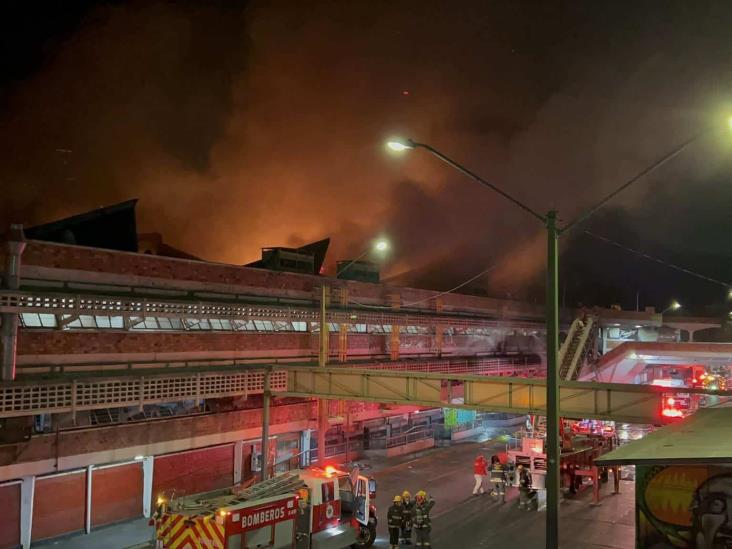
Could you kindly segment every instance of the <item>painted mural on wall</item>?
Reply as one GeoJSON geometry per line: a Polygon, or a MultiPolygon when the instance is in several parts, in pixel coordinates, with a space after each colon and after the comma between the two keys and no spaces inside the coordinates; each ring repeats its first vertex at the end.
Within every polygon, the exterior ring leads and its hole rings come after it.
{"type": "Polygon", "coordinates": [[[696,549],[732,549],[732,466],[699,465],[695,466],[638,466],[636,476],[636,523],[637,547],[652,549],[679,548],[696,549]]]}

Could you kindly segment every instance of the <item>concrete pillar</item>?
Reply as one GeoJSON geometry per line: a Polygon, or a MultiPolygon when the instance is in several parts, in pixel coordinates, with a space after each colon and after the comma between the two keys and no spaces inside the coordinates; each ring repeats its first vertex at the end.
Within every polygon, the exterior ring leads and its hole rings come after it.
{"type": "Polygon", "coordinates": [[[271,398],[270,385],[270,371],[269,369],[265,372],[264,381],[263,406],[263,411],[262,415],[263,421],[262,430],[261,453],[262,456],[261,461],[261,480],[264,481],[268,479],[269,457],[269,435],[270,413],[270,402],[271,398]]]}
{"type": "Polygon", "coordinates": [[[153,489],[153,474],[154,456],[145,456],[142,461],[143,473],[143,515],[146,519],[151,517],[151,511],[153,495],[152,491],[153,489]]]}
{"type": "MultiPolygon", "coordinates": [[[[400,356],[400,326],[396,325],[391,325],[390,338],[390,360],[398,360],[400,356]]],[[[399,293],[395,293],[390,295],[391,306],[393,310],[398,311],[401,307],[401,297],[399,293]]]]}
{"type": "Polygon", "coordinates": [[[22,549],[30,549],[31,545],[32,522],[35,484],[35,476],[27,476],[22,477],[21,490],[20,528],[20,540],[22,549]]]}
{"type": "Polygon", "coordinates": [[[310,447],[311,445],[311,437],[312,431],[309,429],[305,429],[307,430],[302,431],[300,441],[300,468],[308,467],[311,463],[310,447]]]}
{"type": "Polygon", "coordinates": [[[326,434],[329,428],[328,413],[328,401],[324,399],[318,399],[318,464],[321,465],[325,462],[325,456],[326,434]]]}
{"type": "MultiPolygon", "coordinates": [[[[328,287],[323,285],[322,289],[320,306],[320,334],[319,357],[319,367],[327,367],[329,352],[329,342],[328,338],[329,332],[329,326],[327,320],[328,287]]],[[[318,461],[319,465],[323,465],[325,458],[325,446],[326,434],[328,427],[328,402],[324,399],[318,399],[318,461]]]]}
{"type": "MultiPolygon", "coordinates": [[[[17,333],[19,322],[18,313],[1,313],[2,325],[0,334],[2,350],[0,358],[0,376],[4,382],[15,380],[17,340],[17,333]]],[[[7,258],[3,281],[3,288],[16,291],[20,285],[20,276],[21,256],[26,244],[22,226],[13,224],[9,227],[7,245],[7,258]]]]}
{"type": "Polygon", "coordinates": [[[92,492],[93,470],[93,465],[87,466],[86,479],[86,495],[85,518],[85,533],[89,534],[91,530],[92,502],[92,492]]]}
{"type": "Polygon", "coordinates": [[[235,442],[233,447],[234,451],[233,480],[233,484],[237,484],[242,481],[243,453],[243,449],[244,443],[241,439],[235,442]]]}

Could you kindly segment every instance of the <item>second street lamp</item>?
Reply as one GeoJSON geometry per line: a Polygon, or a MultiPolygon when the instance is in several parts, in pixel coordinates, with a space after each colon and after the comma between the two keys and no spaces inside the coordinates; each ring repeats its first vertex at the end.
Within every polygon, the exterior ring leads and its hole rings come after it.
{"type": "Polygon", "coordinates": [[[545,226],[547,233],[546,339],[547,355],[547,393],[546,397],[547,429],[546,447],[547,463],[546,485],[547,497],[546,534],[546,547],[552,549],[559,547],[559,501],[560,459],[561,453],[559,443],[559,381],[558,377],[559,333],[558,240],[559,235],[584,222],[613,198],[636,182],[673,158],[711,130],[707,129],[695,135],[641,171],[572,221],[560,229],[557,225],[557,212],[553,210],[543,215],[429,145],[411,140],[391,140],[386,145],[393,152],[402,152],[419,148],[423,149],[466,176],[483,185],[488,187],[531,215],[545,226]]]}
{"type": "Polygon", "coordinates": [[[341,269],[337,269],[336,277],[341,275],[352,266],[368,254],[373,251],[383,253],[387,251],[390,247],[389,242],[385,239],[382,238],[377,240],[373,243],[372,247],[365,250],[358,256],[354,259],[353,259],[341,269]]]}
{"type": "Polygon", "coordinates": [[[544,216],[504,191],[448,157],[429,145],[408,140],[404,142],[391,140],[386,146],[393,151],[400,152],[412,149],[423,148],[444,162],[475,181],[490,188],[534,217],[546,227],[547,235],[546,337],[547,355],[547,434],[546,443],[547,467],[546,483],[547,501],[546,532],[546,546],[552,548],[558,547],[559,464],[560,453],[559,440],[559,397],[558,374],[559,319],[558,282],[558,242],[559,230],[557,226],[557,212],[552,210],[544,216]]]}

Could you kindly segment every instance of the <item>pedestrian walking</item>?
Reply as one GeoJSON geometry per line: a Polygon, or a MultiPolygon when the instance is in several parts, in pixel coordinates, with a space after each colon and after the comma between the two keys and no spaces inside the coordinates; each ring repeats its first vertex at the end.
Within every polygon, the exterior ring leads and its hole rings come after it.
{"type": "Polygon", "coordinates": [[[517,468],[519,481],[519,503],[518,508],[521,509],[529,510],[532,481],[531,475],[528,469],[520,463],[517,468]]]}
{"type": "Polygon", "coordinates": [[[490,480],[493,486],[492,495],[495,497],[500,499],[502,503],[505,503],[507,476],[506,470],[496,455],[492,459],[492,464],[490,472],[490,480]]]}
{"type": "Polygon", "coordinates": [[[415,501],[411,499],[411,495],[409,491],[405,490],[402,494],[403,508],[403,521],[400,542],[406,545],[412,545],[412,528],[413,512],[415,504],[415,501]]]}
{"type": "Polygon", "coordinates": [[[475,484],[473,490],[473,495],[483,494],[484,492],[483,482],[488,473],[487,468],[487,463],[483,455],[479,454],[474,461],[474,474],[475,484]]]}
{"type": "Polygon", "coordinates": [[[425,491],[422,490],[417,493],[415,498],[416,502],[414,507],[413,522],[416,535],[416,547],[431,547],[430,535],[431,531],[431,525],[430,512],[435,503],[434,499],[430,496],[428,497],[425,491]]]}
{"type": "Polygon", "coordinates": [[[390,549],[398,549],[400,541],[399,538],[400,533],[403,523],[403,505],[402,496],[396,495],[393,499],[393,504],[389,508],[387,514],[387,519],[390,542],[390,549]]]}

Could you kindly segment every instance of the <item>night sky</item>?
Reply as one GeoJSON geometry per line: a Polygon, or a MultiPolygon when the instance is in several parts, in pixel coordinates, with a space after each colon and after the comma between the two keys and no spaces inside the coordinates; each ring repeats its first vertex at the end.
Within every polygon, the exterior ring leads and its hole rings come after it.
{"type": "MultiPolygon", "coordinates": [[[[399,158],[384,152],[384,140],[399,135],[432,144],[541,211],[557,208],[566,221],[702,128],[715,124],[721,127],[620,197],[584,226],[594,233],[723,282],[732,281],[732,132],[724,130],[732,109],[732,3],[726,1],[532,2],[362,1],[197,2],[7,2],[3,4],[0,97],[0,178],[3,190],[0,221],[30,225],[139,196],[139,230],[162,232],[170,243],[207,259],[241,264],[258,258],[260,246],[296,245],[327,236],[334,238],[330,261],[359,254],[375,236],[388,236],[394,245],[384,273],[399,282],[446,290],[494,264],[495,268],[465,289],[541,302],[545,244],[541,226],[523,212],[418,150],[399,158]]],[[[567,304],[636,306],[664,308],[673,297],[682,302],[686,313],[725,314],[731,306],[724,285],[695,279],[590,237],[580,231],[564,238],[561,299],[567,304]]]]}

